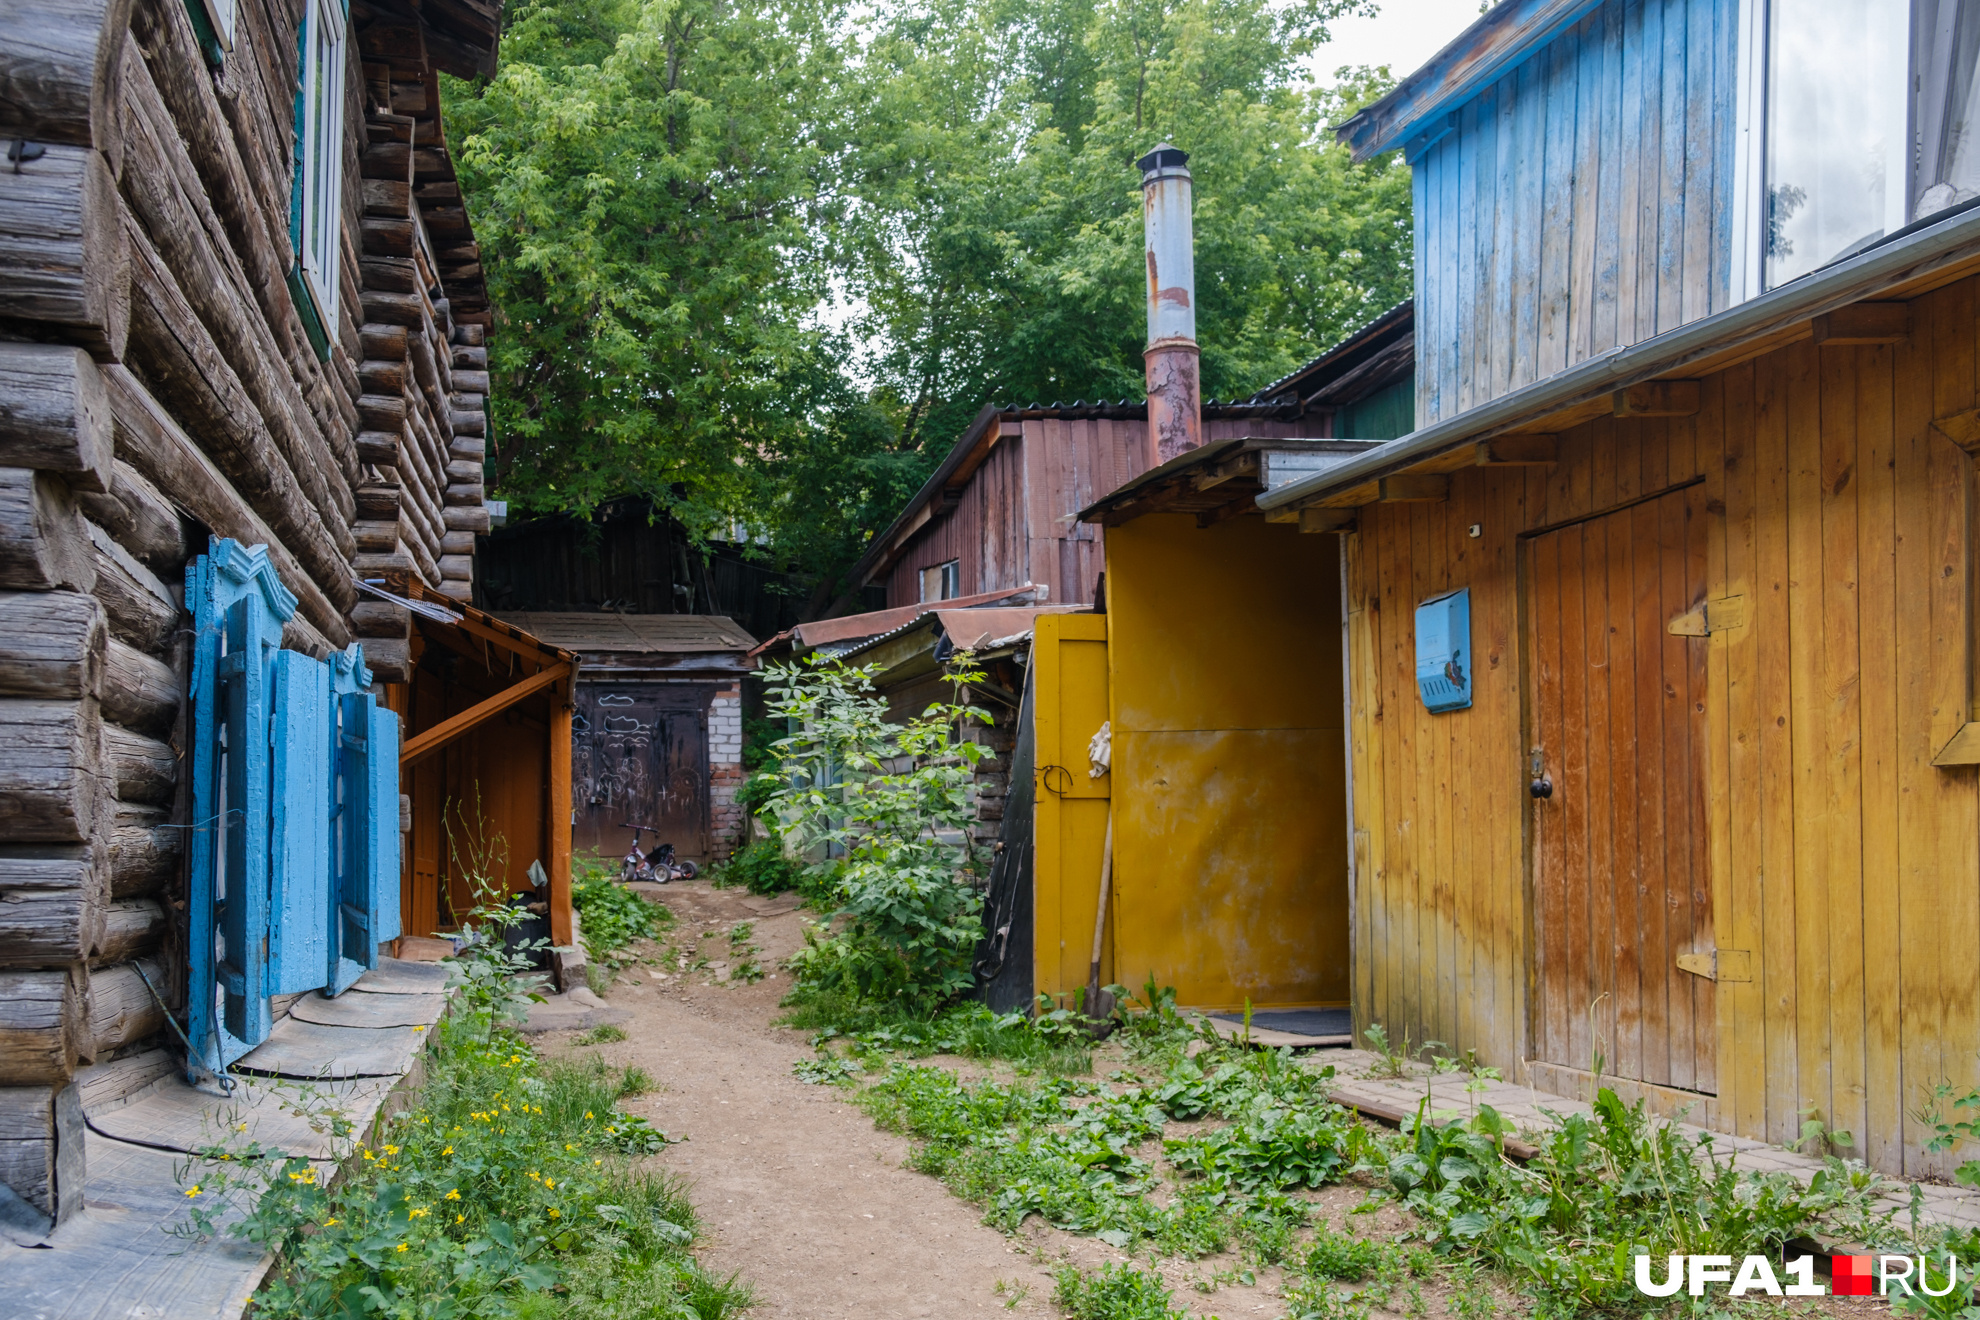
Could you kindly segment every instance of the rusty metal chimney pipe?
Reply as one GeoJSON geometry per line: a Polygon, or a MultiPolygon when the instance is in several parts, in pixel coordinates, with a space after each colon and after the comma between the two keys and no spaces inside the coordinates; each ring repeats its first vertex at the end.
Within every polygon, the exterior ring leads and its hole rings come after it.
{"type": "Polygon", "coordinates": [[[1147,345],[1144,353],[1150,447],[1154,464],[1166,462],[1203,442],[1200,389],[1200,352],[1196,339],[1191,176],[1187,168],[1187,153],[1162,142],[1137,162],[1143,173],[1145,254],[1147,271],[1147,345]]]}

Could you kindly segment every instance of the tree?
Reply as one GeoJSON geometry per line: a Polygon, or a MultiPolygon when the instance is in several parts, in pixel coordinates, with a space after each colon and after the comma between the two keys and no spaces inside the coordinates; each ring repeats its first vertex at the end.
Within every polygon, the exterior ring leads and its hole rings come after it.
{"type": "Polygon", "coordinates": [[[1206,397],[1242,397],[1295,367],[1410,291],[1409,172],[1394,157],[1355,167],[1326,129],[1385,88],[1385,73],[1360,71],[1331,92],[1300,86],[1299,63],[1323,44],[1328,20],[1364,6],[1357,0],[1313,0],[1277,7],[1255,0],[1052,0],[1040,7],[1009,0],[941,0],[875,21],[863,65],[868,115],[850,142],[847,193],[885,223],[866,225],[856,284],[869,309],[858,329],[877,347],[872,368],[910,446],[940,451],[984,403],[1140,397],[1144,332],[1138,157],[1162,138],[1190,151],[1196,204],[1198,319],[1206,397]]]}
{"type": "Polygon", "coordinates": [[[826,0],[521,0],[504,34],[503,69],[486,84],[447,83],[448,114],[498,316],[491,352],[497,489],[524,510],[588,511],[610,495],[643,493],[703,534],[737,519],[770,536],[771,554],[817,581],[817,605],[985,403],[1140,397],[1144,330],[1138,156],[1164,137],[1190,152],[1195,180],[1199,335],[1206,397],[1241,397],[1285,373],[1409,292],[1409,172],[1393,157],[1356,167],[1326,128],[1382,89],[1386,74],[1359,72],[1329,91],[1305,85],[1299,69],[1325,43],[1327,22],[1372,0],[927,0],[856,7],[826,0]],[[849,297],[856,313],[836,330],[817,315],[829,292],[849,297]]]}
{"type": "Polygon", "coordinates": [[[704,533],[751,503],[759,491],[752,459],[790,443],[843,391],[826,337],[806,322],[825,289],[821,235],[830,235],[845,47],[832,36],[843,19],[835,0],[773,0],[741,7],[722,0],[522,0],[505,29],[501,71],[485,84],[447,83],[447,112],[499,319],[491,350],[497,487],[521,508],[586,513],[609,496],[644,493],[704,533]]]}

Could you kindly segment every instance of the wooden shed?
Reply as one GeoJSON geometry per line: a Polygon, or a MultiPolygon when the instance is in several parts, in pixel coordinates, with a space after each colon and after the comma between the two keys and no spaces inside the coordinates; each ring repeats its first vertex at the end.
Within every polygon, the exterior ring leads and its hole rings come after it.
{"type": "Polygon", "coordinates": [[[1267,517],[1345,536],[1356,1022],[1464,1052],[1559,1093],[1602,1083],[1728,1131],[1786,1144],[1810,1115],[1837,1131],[1839,1147],[1889,1173],[1946,1177],[1959,1156],[1930,1152],[1917,1112],[1936,1083],[1980,1083],[1980,803],[1974,525],[1980,217],[1937,130],[1952,50],[1934,35],[1822,29],[1839,11],[1804,10],[1770,31],[1733,0],[1509,0],[1341,132],[1362,157],[1402,145],[1416,164],[1420,428],[1347,464],[1259,496],[1267,517]],[[1892,167],[1864,185],[1861,124],[1912,122],[1919,139],[1887,142],[1892,167]],[[1788,34],[1845,55],[1842,66],[1788,59],[1788,34]],[[1761,207],[1796,188],[1809,208],[1761,207]]]}
{"type": "Polygon", "coordinates": [[[578,657],[571,732],[570,816],[575,848],[612,859],[623,855],[634,839],[627,821],[647,827],[644,848],[671,841],[683,858],[724,858],[741,843],[742,811],[733,801],[742,781],[742,679],[754,669],[754,639],[732,619],[714,614],[517,613],[506,616],[512,624],[578,657]]]}
{"type": "MultiPolygon", "coordinates": [[[[1034,587],[1038,601],[1091,605],[1104,561],[1099,529],[1077,521],[1076,512],[1154,465],[1145,401],[984,409],[902,513],[873,542],[849,575],[854,589],[884,582],[888,609],[1034,587]]],[[[1336,411],[1349,411],[1324,398],[1309,400],[1319,387],[1301,391],[1310,368],[1281,380],[1253,400],[1203,404],[1203,433],[1208,440],[1248,436],[1332,437],[1336,411]]],[[[1399,342],[1407,370],[1408,320],[1405,307],[1398,326],[1384,326],[1380,345],[1393,355],[1399,342]]],[[[1395,381],[1393,370],[1372,372],[1363,385],[1373,393],[1395,381]]]]}
{"type": "MultiPolygon", "coordinates": [[[[488,303],[439,108],[438,76],[492,72],[500,15],[493,3],[302,0],[239,6],[219,0],[25,0],[0,14],[0,401],[0,912],[0,1180],[54,1228],[77,1223],[87,1181],[84,1117],[158,1074],[123,1065],[143,1054],[193,1076],[232,1066],[304,991],[336,995],[375,963],[398,923],[398,721],[390,691],[410,681],[411,611],[362,592],[367,582],[399,596],[467,597],[482,506],[488,303]]],[[[257,1064],[275,1072],[330,1062],[291,1055],[257,1064]]],[[[101,1221],[97,1243],[132,1234],[101,1221]]]]}

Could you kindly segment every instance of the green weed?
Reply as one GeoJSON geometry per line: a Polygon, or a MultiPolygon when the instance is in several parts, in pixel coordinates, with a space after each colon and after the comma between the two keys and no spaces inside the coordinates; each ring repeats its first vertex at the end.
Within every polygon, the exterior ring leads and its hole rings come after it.
{"type": "MultiPolygon", "coordinates": [[[[716,887],[738,887],[758,895],[773,895],[801,888],[804,877],[804,866],[785,857],[781,846],[775,839],[758,839],[713,869],[711,880],[716,887]]],[[[749,781],[774,789],[778,781],[774,775],[761,775],[749,781]]]]}
{"type": "Polygon", "coordinates": [[[634,1097],[646,1094],[655,1089],[655,1082],[645,1070],[635,1065],[625,1068],[618,1083],[617,1092],[618,1097],[634,1097]]]}
{"type": "Polygon", "coordinates": [[[848,1083],[854,1081],[862,1071],[857,1064],[849,1060],[833,1057],[798,1059],[793,1065],[793,1074],[798,1080],[815,1085],[848,1083]]]}
{"type": "Polygon", "coordinates": [[[1069,1265],[1057,1271],[1055,1297],[1070,1320],[1187,1320],[1187,1313],[1172,1306],[1173,1291],[1164,1286],[1159,1276],[1124,1264],[1107,1264],[1097,1274],[1088,1275],[1069,1265]]]}
{"type": "Polygon", "coordinates": [[[615,1024],[605,1023],[583,1032],[573,1038],[573,1043],[579,1046],[587,1046],[626,1041],[627,1035],[623,1029],[615,1024]]]}
{"type": "Polygon", "coordinates": [[[587,959],[613,969],[625,964],[620,952],[637,940],[654,938],[674,923],[669,909],[616,882],[617,865],[592,853],[572,858],[572,903],[581,916],[580,927],[587,959]]]}

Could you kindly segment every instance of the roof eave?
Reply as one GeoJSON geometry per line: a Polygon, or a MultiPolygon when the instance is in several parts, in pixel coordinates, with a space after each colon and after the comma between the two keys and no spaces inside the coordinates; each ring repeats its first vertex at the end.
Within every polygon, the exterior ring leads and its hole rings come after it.
{"type": "Polygon", "coordinates": [[[1401,145],[1413,160],[1415,153],[1404,146],[1420,126],[1459,105],[1585,15],[1601,0],[1501,0],[1389,93],[1336,128],[1336,137],[1359,163],[1401,145]]]}

